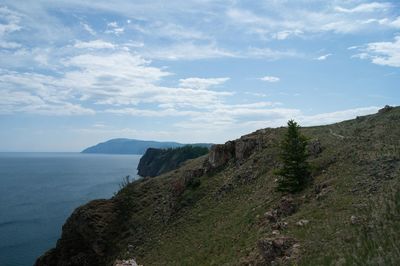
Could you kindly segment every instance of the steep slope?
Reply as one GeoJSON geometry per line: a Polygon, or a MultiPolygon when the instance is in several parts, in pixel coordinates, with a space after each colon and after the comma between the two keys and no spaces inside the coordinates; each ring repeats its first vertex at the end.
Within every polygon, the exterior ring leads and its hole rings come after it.
{"type": "Polygon", "coordinates": [[[159,149],[151,148],[147,149],[145,153],[141,158],[137,168],[138,174],[143,177],[152,177],[168,172],[177,168],[185,161],[199,157],[208,153],[209,149],[206,147],[196,147],[189,145],[177,148],[159,149]]]}
{"type": "Polygon", "coordinates": [[[313,167],[313,182],[302,192],[291,196],[276,192],[274,171],[279,165],[279,143],[286,128],[260,130],[236,140],[213,146],[208,155],[189,161],[177,170],[152,178],[144,178],[127,186],[110,200],[92,202],[77,209],[67,221],[63,228],[63,233],[55,248],[40,258],[35,265],[111,265],[116,258],[135,258],[142,265],[268,265],[273,261],[286,264],[295,261],[301,265],[357,265],[373,264],[398,265],[400,258],[397,244],[400,240],[400,236],[394,232],[399,229],[400,199],[398,195],[400,176],[400,108],[386,108],[377,114],[326,126],[303,128],[301,132],[310,138],[310,162],[313,167]]]}

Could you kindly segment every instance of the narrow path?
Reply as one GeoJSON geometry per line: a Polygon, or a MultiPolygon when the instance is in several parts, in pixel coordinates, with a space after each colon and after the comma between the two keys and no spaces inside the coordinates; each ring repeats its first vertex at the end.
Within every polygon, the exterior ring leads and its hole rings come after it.
{"type": "Polygon", "coordinates": [[[329,130],[331,135],[332,135],[341,139],[344,139],[345,137],[345,136],[338,134],[332,131],[334,130],[330,129],[329,130]]]}

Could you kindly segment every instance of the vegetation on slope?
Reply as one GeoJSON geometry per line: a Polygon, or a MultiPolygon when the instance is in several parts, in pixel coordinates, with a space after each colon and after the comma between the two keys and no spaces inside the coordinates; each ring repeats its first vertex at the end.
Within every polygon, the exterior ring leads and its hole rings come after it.
{"type": "Polygon", "coordinates": [[[311,171],[313,182],[302,191],[290,197],[276,190],[276,178],[274,171],[282,165],[279,161],[280,144],[286,128],[260,130],[224,145],[215,145],[208,155],[187,162],[177,170],[152,178],[145,178],[130,184],[110,200],[90,203],[76,210],[63,227],[63,234],[55,249],[39,259],[37,265],[111,265],[116,258],[135,258],[142,265],[268,265],[273,261],[284,264],[313,265],[398,265],[400,261],[398,246],[399,208],[398,184],[400,179],[400,108],[384,110],[378,114],[326,126],[302,128],[301,132],[310,138],[309,146],[311,171]]]}
{"type": "Polygon", "coordinates": [[[177,168],[184,162],[190,159],[193,159],[204,155],[208,153],[209,149],[205,147],[187,145],[179,148],[157,149],[153,148],[149,148],[141,158],[137,168],[138,170],[138,175],[145,177],[149,176],[152,177],[168,172],[177,168]]]}

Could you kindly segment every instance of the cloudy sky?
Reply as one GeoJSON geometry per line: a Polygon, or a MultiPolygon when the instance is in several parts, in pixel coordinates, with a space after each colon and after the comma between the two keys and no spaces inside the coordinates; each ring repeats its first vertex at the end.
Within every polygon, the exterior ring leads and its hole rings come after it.
{"type": "Polygon", "coordinates": [[[280,126],[293,117],[303,125],[325,124],[373,113],[386,104],[400,105],[400,1],[332,0],[263,0],[257,1],[219,0],[134,1],[36,0],[28,1],[0,0],[0,151],[78,151],[88,146],[107,139],[119,137],[187,142],[210,142],[221,143],[261,128],[280,126]]]}

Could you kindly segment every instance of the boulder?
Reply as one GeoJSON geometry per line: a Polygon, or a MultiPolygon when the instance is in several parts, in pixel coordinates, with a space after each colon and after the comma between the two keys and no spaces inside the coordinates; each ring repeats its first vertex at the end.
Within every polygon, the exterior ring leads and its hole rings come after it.
{"type": "Polygon", "coordinates": [[[352,225],[356,225],[359,224],[360,220],[357,216],[353,215],[352,214],[350,218],[350,222],[352,225]]]}
{"type": "Polygon", "coordinates": [[[267,212],[264,214],[265,219],[266,218],[268,222],[272,223],[276,223],[278,221],[278,217],[279,218],[276,210],[272,210],[267,212]]]}
{"type": "Polygon", "coordinates": [[[296,221],[296,225],[301,226],[299,227],[307,226],[305,225],[309,224],[309,220],[303,219],[299,220],[297,223],[296,221]]]}
{"type": "Polygon", "coordinates": [[[285,196],[287,197],[283,197],[280,202],[276,209],[278,217],[283,217],[291,215],[296,212],[297,208],[297,206],[294,202],[293,198],[289,197],[291,196],[285,196]]]}
{"type": "Polygon", "coordinates": [[[294,238],[283,236],[277,236],[273,238],[267,238],[259,240],[257,245],[260,253],[263,258],[267,264],[271,264],[274,261],[279,258],[288,257],[290,257],[292,253],[292,248],[293,246],[296,242],[294,238]]]}
{"type": "Polygon", "coordinates": [[[308,154],[313,157],[317,157],[322,151],[322,147],[321,143],[319,139],[315,139],[313,140],[312,140],[308,143],[307,148],[308,154]]]}
{"type": "Polygon", "coordinates": [[[139,266],[135,260],[136,259],[130,259],[128,260],[116,260],[114,264],[114,266],[139,266]]]}

